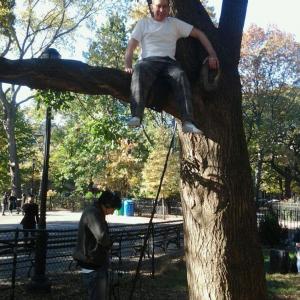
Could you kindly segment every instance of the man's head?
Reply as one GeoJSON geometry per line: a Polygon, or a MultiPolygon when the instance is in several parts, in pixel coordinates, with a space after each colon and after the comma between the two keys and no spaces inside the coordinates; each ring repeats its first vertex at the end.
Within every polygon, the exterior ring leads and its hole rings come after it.
{"type": "Polygon", "coordinates": [[[167,17],[169,16],[169,10],[170,12],[169,4],[169,0],[153,0],[151,5],[151,9],[153,14],[153,18],[157,21],[162,21],[167,17]]]}
{"type": "Polygon", "coordinates": [[[31,195],[28,195],[27,202],[28,203],[34,203],[34,199],[33,195],[29,194],[31,195]]]}
{"type": "Polygon", "coordinates": [[[104,191],[98,199],[98,201],[97,201],[104,209],[105,214],[111,214],[113,213],[115,209],[120,209],[121,207],[121,199],[118,193],[116,193],[109,191],[104,191]]]}

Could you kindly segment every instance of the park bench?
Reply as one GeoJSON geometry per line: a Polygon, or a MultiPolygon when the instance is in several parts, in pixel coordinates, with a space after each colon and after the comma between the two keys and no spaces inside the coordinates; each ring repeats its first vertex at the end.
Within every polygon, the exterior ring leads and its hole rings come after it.
{"type": "MultiPolygon", "coordinates": [[[[133,226],[119,226],[110,231],[111,236],[114,242],[112,249],[112,256],[118,258],[120,263],[122,262],[122,257],[127,256],[134,256],[139,255],[142,249],[144,242],[145,237],[147,233],[148,228],[148,224],[137,224],[133,226]]],[[[161,248],[165,253],[168,249],[169,245],[174,244],[178,248],[180,248],[183,237],[183,232],[182,223],[177,222],[171,223],[162,222],[153,224],[150,230],[150,234],[148,239],[146,245],[144,256],[150,257],[150,253],[156,249],[154,248],[161,248]]]]}
{"type": "MultiPolygon", "coordinates": [[[[111,252],[112,257],[117,257],[120,263],[122,262],[122,258],[127,257],[135,256],[141,253],[143,245],[145,236],[148,228],[147,224],[139,224],[132,226],[117,226],[110,230],[111,237],[114,242],[112,247],[111,252]]],[[[150,257],[149,247],[147,242],[146,253],[150,257]]]]}
{"type": "Polygon", "coordinates": [[[182,223],[176,223],[166,224],[160,223],[158,224],[154,224],[155,228],[153,230],[152,234],[151,245],[153,249],[158,248],[162,249],[165,254],[168,249],[169,245],[173,244],[174,245],[179,249],[181,246],[181,242],[183,238],[183,227],[182,223]]]}

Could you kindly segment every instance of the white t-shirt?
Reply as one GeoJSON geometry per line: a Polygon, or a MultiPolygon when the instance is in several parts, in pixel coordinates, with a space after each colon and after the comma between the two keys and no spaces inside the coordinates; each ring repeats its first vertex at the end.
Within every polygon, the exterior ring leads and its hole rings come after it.
{"type": "Polygon", "coordinates": [[[193,28],[193,26],[187,23],[176,18],[171,17],[167,17],[162,21],[157,21],[152,18],[145,18],[140,20],[136,25],[131,36],[133,38],[139,42],[142,49],[141,58],[144,58],[152,56],[159,56],[163,57],[168,56],[175,59],[176,43],[179,38],[184,38],[189,36],[193,28]]]}

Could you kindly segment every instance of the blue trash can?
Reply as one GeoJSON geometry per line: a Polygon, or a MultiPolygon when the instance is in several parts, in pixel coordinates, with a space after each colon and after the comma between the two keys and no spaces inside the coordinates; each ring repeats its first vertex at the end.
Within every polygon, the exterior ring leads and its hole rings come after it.
{"type": "Polygon", "coordinates": [[[124,215],[127,216],[134,216],[134,201],[129,199],[127,200],[125,200],[124,203],[124,215]]]}

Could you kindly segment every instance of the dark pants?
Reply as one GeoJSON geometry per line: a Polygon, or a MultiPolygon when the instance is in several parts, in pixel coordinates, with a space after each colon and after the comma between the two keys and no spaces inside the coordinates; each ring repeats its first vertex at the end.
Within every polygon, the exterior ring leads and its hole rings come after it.
{"type": "Polygon", "coordinates": [[[2,203],[2,215],[5,215],[5,211],[7,210],[7,204],[2,203]]]}
{"type": "Polygon", "coordinates": [[[131,91],[132,95],[131,104],[131,108],[132,116],[136,116],[142,118],[144,110],[150,90],[155,80],[160,76],[166,78],[170,84],[172,88],[175,99],[180,110],[182,120],[187,121],[191,121],[193,120],[191,99],[190,86],[187,76],[176,61],[168,57],[148,57],[138,62],[134,67],[131,84],[131,91]]]}
{"type": "Polygon", "coordinates": [[[82,274],[83,280],[87,290],[88,290],[88,299],[91,300],[107,300],[108,298],[108,272],[107,268],[100,268],[100,269],[93,271],[89,273],[84,273],[82,274]]]}
{"type": "Polygon", "coordinates": [[[34,243],[35,235],[36,225],[32,225],[28,227],[28,226],[24,225],[26,226],[23,225],[23,230],[26,230],[24,231],[23,231],[24,241],[25,245],[28,245],[28,241],[31,246],[34,246],[35,242],[34,243]],[[30,234],[30,238],[29,236],[30,234]]]}

